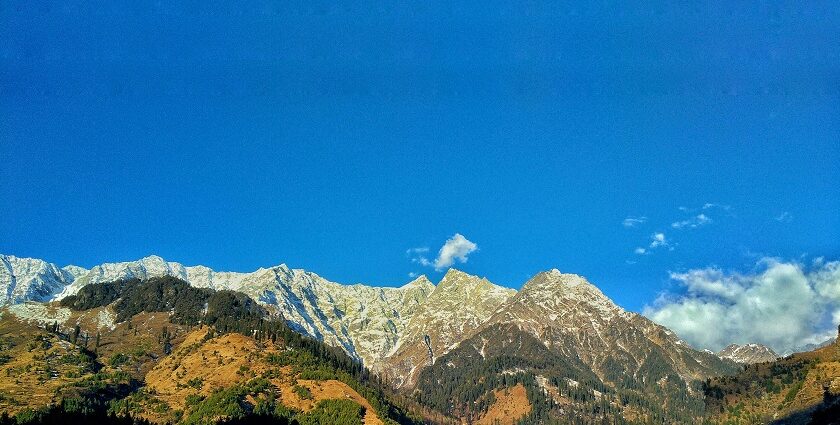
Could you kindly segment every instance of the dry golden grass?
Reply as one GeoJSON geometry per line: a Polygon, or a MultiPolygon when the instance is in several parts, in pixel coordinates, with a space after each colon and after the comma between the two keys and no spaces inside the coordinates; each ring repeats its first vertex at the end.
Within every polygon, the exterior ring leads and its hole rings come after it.
{"type": "Polygon", "coordinates": [[[60,362],[61,356],[77,354],[79,350],[75,346],[52,335],[34,325],[21,322],[9,317],[4,317],[0,322],[0,336],[5,349],[1,352],[10,358],[8,362],[0,366],[0,411],[13,415],[25,409],[46,406],[56,401],[58,389],[79,379],[71,377],[80,370],[78,364],[60,362]]]}
{"type": "MultiPolygon", "coordinates": [[[[271,371],[276,376],[268,380],[279,390],[279,400],[285,406],[306,412],[314,408],[318,401],[328,399],[351,399],[366,408],[365,425],[381,425],[382,422],[368,401],[345,383],[336,380],[318,381],[296,379],[289,366],[280,368],[267,362],[265,356],[283,349],[269,342],[261,343],[239,334],[225,334],[202,342],[207,332],[206,327],[190,332],[172,355],[165,358],[154,366],[146,376],[147,388],[154,391],[155,397],[165,402],[173,409],[185,410],[185,400],[188,395],[210,395],[214,390],[242,383],[271,371]],[[292,389],[296,384],[308,388],[312,395],[312,399],[303,399],[292,389]],[[201,381],[200,388],[189,384],[201,381]]],[[[160,419],[145,415],[149,419],[160,419]]]]}
{"type": "Polygon", "coordinates": [[[527,397],[526,390],[522,384],[518,384],[509,388],[495,390],[494,393],[496,400],[488,409],[486,413],[476,421],[476,425],[512,425],[531,411],[532,407],[527,397]]]}

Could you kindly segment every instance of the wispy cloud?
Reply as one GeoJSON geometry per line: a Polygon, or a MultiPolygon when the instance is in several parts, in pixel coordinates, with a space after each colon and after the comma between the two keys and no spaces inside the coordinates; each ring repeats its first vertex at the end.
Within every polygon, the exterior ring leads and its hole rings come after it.
{"type": "Polygon", "coordinates": [[[785,211],[780,214],[774,217],[774,221],[775,220],[779,222],[786,223],[793,221],[793,216],[790,212],[785,211]]]}
{"type": "Polygon", "coordinates": [[[634,249],[634,253],[638,255],[644,255],[648,253],[647,249],[646,249],[642,247],[638,247],[634,249]]]}
{"type": "Polygon", "coordinates": [[[684,220],[671,223],[671,227],[675,229],[694,228],[700,227],[711,223],[713,219],[702,213],[684,220]]]}
{"type": "Polygon", "coordinates": [[[769,346],[779,353],[787,353],[801,348],[807,344],[820,343],[836,335],[837,323],[840,319],[840,261],[828,262],[813,262],[810,270],[795,262],[784,262],[774,258],[763,258],[758,263],[759,271],[746,274],[726,272],[714,267],[669,274],[671,279],[680,285],[682,294],[664,294],[654,304],[644,309],[644,314],[656,322],[672,329],[695,347],[718,350],[731,343],[761,343],[769,346]]]}
{"type": "Polygon", "coordinates": [[[419,264],[422,266],[429,266],[433,264],[428,258],[426,254],[430,251],[429,247],[417,247],[413,248],[406,249],[406,256],[410,258],[413,263],[419,264]]]}
{"type": "Polygon", "coordinates": [[[631,216],[626,218],[622,221],[622,225],[626,228],[631,228],[644,223],[647,221],[647,217],[644,216],[634,217],[631,216]]]}
{"type": "Polygon", "coordinates": [[[712,209],[715,208],[720,209],[725,211],[729,211],[732,207],[729,205],[714,203],[705,203],[702,208],[704,210],[712,209]]]}
{"type": "Polygon", "coordinates": [[[412,262],[425,267],[433,267],[439,271],[451,266],[456,262],[466,263],[470,254],[478,250],[478,245],[469,240],[459,233],[457,233],[448,239],[440,249],[437,256],[434,260],[430,260],[427,255],[431,250],[427,247],[419,247],[406,250],[406,255],[410,258],[412,262]]]}

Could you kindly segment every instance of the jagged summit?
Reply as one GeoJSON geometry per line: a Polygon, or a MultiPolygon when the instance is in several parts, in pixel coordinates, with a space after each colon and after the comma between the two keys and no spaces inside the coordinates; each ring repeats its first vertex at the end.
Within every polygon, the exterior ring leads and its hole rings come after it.
{"type": "Polygon", "coordinates": [[[425,274],[417,277],[413,280],[400,287],[402,288],[425,287],[429,287],[433,289],[436,286],[428,278],[425,274]]]}
{"type": "Polygon", "coordinates": [[[747,364],[760,363],[774,361],[780,357],[771,349],[761,344],[753,343],[743,345],[731,344],[716,354],[720,357],[732,360],[738,363],[747,364]]]}

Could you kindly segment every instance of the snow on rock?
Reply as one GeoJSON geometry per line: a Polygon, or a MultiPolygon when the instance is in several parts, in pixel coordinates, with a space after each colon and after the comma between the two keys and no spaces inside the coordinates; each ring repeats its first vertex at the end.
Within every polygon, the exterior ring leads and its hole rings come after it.
{"type": "Polygon", "coordinates": [[[745,345],[731,344],[716,354],[720,357],[732,360],[738,363],[745,364],[768,362],[777,360],[780,357],[771,349],[763,345],[754,343],[750,343],[745,345]]]}

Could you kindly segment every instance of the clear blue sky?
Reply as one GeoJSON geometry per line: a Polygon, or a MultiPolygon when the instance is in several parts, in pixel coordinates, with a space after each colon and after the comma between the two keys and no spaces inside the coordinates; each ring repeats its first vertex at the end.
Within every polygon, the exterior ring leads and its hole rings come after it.
{"type": "Polygon", "coordinates": [[[637,311],[670,285],[667,272],[712,265],[737,269],[749,268],[759,256],[840,258],[840,11],[834,2],[722,2],[678,7],[661,4],[630,9],[598,5],[492,2],[423,4],[280,2],[228,8],[197,3],[140,7],[133,0],[71,6],[5,1],[0,15],[0,252],[86,266],[156,254],[173,261],[241,272],[284,262],[338,281],[390,285],[406,283],[410,272],[427,273],[436,282],[441,274],[411,261],[408,248],[429,247],[433,258],[446,239],[458,232],[479,246],[459,268],[514,288],[538,271],[553,268],[585,275],[623,306],[637,311]],[[712,222],[675,229],[672,224],[701,214],[712,222]],[[650,247],[655,232],[663,232],[668,246],[650,247]],[[623,219],[642,216],[646,222],[625,228],[623,219]]]}

